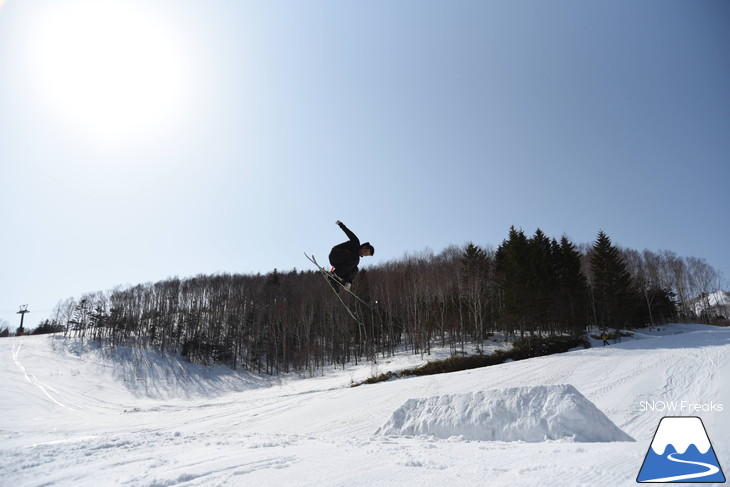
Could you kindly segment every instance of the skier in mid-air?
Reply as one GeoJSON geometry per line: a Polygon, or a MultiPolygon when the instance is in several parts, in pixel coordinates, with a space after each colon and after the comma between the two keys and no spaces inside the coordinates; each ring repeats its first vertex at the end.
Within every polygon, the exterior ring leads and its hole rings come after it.
{"type": "MultiPolygon", "coordinates": [[[[361,244],[357,236],[345,226],[339,219],[336,223],[345,233],[348,236],[349,240],[333,247],[329,255],[329,261],[332,267],[331,271],[332,275],[340,281],[346,289],[350,289],[352,282],[358,271],[358,265],[361,257],[370,256],[374,255],[374,247],[368,242],[361,244]]],[[[339,293],[339,286],[335,286],[336,289],[339,293]]]]}

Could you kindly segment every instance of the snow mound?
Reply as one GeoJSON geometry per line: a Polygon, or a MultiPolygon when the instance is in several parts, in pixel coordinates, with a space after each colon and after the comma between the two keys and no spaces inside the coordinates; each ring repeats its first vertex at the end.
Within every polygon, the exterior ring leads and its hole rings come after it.
{"type": "Polygon", "coordinates": [[[396,436],[411,436],[424,435],[439,438],[461,437],[467,440],[544,442],[550,440],[565,440],[581,442],[635,441],[622,431],[595,406],[571,385],[543,385],[481,391],[408,400],[392,414],[391,418],[377,431],[375,435],[396,436]]]}

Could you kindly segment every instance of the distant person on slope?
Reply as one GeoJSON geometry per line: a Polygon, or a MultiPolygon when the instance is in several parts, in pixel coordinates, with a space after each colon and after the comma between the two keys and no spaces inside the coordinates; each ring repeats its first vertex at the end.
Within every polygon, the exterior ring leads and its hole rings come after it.
{"type": "MultiPolygon", "coordinates": [[[[333,247],[329,255],[329,261],[332,267],[331,272],[344,286],[348,291],[358,271],[358,265],[361,257],[370,256],[374,255],[374,247],[368,242],[361,244],[357,236],[345,226],[339,219],[336,223],[345,233],[348,236],[349,240],[333,247]]],[[[339,285],[335,284],[335,288],[339,293],[339,285]]]]}

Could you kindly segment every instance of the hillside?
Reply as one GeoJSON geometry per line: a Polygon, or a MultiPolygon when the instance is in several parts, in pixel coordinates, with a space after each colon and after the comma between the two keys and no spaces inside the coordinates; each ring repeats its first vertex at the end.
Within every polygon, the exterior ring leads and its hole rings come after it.
{"type": "Polygon", "coordinates": [[[203,368],[154,353],[122,348],[111,354],[91,346],[47,336],[0,339],[0,477],[7,486],[133,485],[137,486],[270,485],[365,486],[388,485],[575,485],[610,486],[633,485],[661,417],[692,414],[701,417],[722,466],[730,465],[730,435],[728,377],[730,373],[730,329],[696,325],[670,325],[616,344],[455,373],[397,380],[354,388],[349,384],[386,370],[414,365],[421,357],[400,357],[380,364],[328,370],[314,378],[286,375],[276,378],[237,373],[224,368],[203,368]]]}

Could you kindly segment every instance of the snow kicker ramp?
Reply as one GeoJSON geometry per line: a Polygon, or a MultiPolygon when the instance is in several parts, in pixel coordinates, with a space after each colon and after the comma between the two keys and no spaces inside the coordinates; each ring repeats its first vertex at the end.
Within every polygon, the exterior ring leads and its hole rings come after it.
{"type": "Polygon", "coordinates": [[[439,438],[461,437],[467,440],[541,442],[551,440],[565,440],[579,442],[635,441],[622,431],[595,406],[571,385],[543,385],[502,389],[407,400],[375,434],[389,436],[415,436],[424,435],[439,438]]]}

